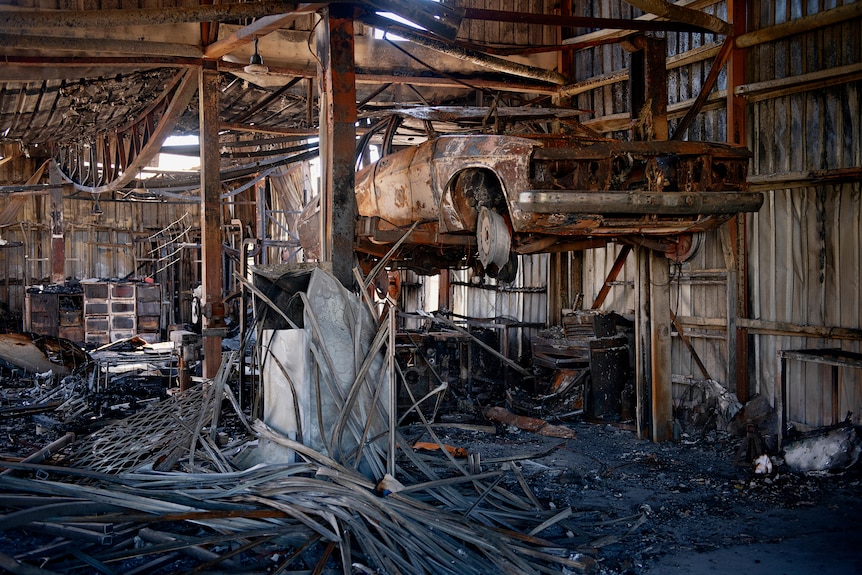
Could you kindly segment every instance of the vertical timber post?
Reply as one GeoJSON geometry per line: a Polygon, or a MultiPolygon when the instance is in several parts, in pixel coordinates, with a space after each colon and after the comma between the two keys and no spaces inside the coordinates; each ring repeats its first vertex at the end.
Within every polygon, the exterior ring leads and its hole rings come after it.
{"type": "Polygon", "coordinates": [[[638,439],[644,439],[644,432],[647,428],[647,423],[651,420],[645,406],[650,405],[652,375],[649,369],[651,353],[650,293],[649,258],[649,249],[638,245],[635,249],[636,276],[635,303],[635,376],[636,398],[636,415],[637,435],[638,439]]]}
{"type": "Polygon", "coordinates": [[[650,314],[652,403],[651,432],[652,440],[656,442],[670,440],[672,436],[673,410],[671,360],[671,328],[669,274],[669,261],[663,254],[650,250],[649,258],[650,295],[649,300],[650,314]]]}
{"type": "MultiPolygon", "coordinates": [[[[664,441],[672,438],[673,406],[672,389],[669,269],[669,262],[663,253],[638,249],[639,289],[649,291],[636,298],[639,304],[638,315],[646,314],[638,328],[638,340],[646,339],[645,328],[649,334],[649,354],[637,356],[645,365],[640,366],[637,385],[641,388],[646,382],[643,378],[649,375],[649,403],[643,392],[638,396],[638,415],[649,405],[650,409],[650,435],[654,442],[664,441]]],[[[666,68],[667,44],[665,39],[638,35],[631,40],[630,91],[632,120],[636,126],[632,139],[651,140],[667,140],[669,136],[667,112],[667,73],[666,68]]]]}
{"type": "MultiPolygon", "coordinates": [[[[748,378],[748,330],[737,326],[736,319],[748,317],[748,292],[746,250],[746,213],[741,213],[725,223],[730,233],[730,244],[733,248],[735,257],[733,273],[728,275],[728,328],[727,339],[729,362],[733,354],[736,360],[728,366],[729,387],[743,403],[749,399],[748,378]],[[730,286],[730,282],[735,280],[735,286],[730,286]],[[736,351],[731,355],[730,350],[736,351]]],[[[727,65],[727,142],[742,145],[747,144],[746,113],[745,99],[735,93],[735,87],[745,84],[745,50],[734,48],[731,52],[727,65]]],[[[735,37],[745,33],[747,29],[747,18],[748,2],[744,0],[728,0],[728,14],[731,20],[735,37]]]]}
{"type": "Polygon", "coordinates": [[[202,328],[204,356],[202,374],[204,378],[214,378],[220,366],[222,357],[222,337],[224,330],[224,304],[222,294],[222,214],[220,194],[220,155],[218,134],[219,120],[219,74],[214,61],[203,61],[199,74],[200,171],[201,175],[201,255],[203,299],[202,304],[203,309],[202,328]]]}
{"type": "Polygon", "coordinates": [[[317,35],[318,59],[322,66],[318,74],[320,84],[320,148],[322,188],[320,215],[321,243],[321,261],[331,262],[333,275],[347,288],[353,285],[353,256],[355,213],[354,183],[355,179],[356,121],[357,117],[353,28],[354,6],[350,4],[331,4],[322,12],[324,21],[317,35]]]}

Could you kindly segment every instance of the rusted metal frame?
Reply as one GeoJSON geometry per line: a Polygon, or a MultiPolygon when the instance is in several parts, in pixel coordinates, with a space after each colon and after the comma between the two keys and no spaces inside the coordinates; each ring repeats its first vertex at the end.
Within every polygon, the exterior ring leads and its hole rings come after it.
{"type": "Polygon", "coordinates": [[[464,18],[469,19],[530,24],[546,26],[581,28],[595,28],[646,31],[699,32],[711,32],[708,28],[700,25],[674,21],[642,20],[634,20],[563,15],[542,14],[475,8],[464,8],[464,18]]]}
{"type": "Polygon", "coordinates": [[[142,169],[159,151],[163,142],[169,135],[174,126],[175,122],[184,111],[189,101],[197,90],[196,71],[192,70],[187,72],[161,116],[156,127],[154,118],[151,113],[141,122],[140,137],[132,136],[131,146],[127,157],[128,163],[124,168],[122,176],[105,185],[97,186],[85,186],[70,179],[68,175],[63,175],[73,184],[77,190],[94,194],[109,193],[122,188],[137,177],[138,170],[142,169]]]}
{"type": "Polygon", "coordinates": [[[360,110],[366,106],[371,100],[379,95],[389,88],[392,84],[391,82],[387,82],[375,90],[370,94],[361,100],[357,105],[357,109],[360,110]]]}
{"type": "Polygon", "coordinates": [[[718,79],[719,73],[724,66],[731,54],[733,45],[732,36],[728,36],[725,40],[720,49],[713,62],[707,77],[702,86],[701,90],[692,106],[688,110],[683,118],[677,125],[673,134],[670,139],[673,140],[681,140],[683,136],[689,128],[691,123],[700,112],[710,93],[714,87],[718,79]]]}
{"type": "Polygon", "coordinates": [[[703,213],[716,214],[735,214],[739,212],[754,211],[760,208],[763,202],[763,195],[758,192],[657,192],[635,191],[583,191],[527,190],[519,193],[519,203],[522,211],[534,213],[564,213],[569,212],[582,213],[617,214],[639,213],[661,215],[690,215],[703,213]]]}
{"type": "Polygon", "coordinates": [[[227,123],[223,122],[220,124],[222,129],[227,130],[241,132],[247,132],[261,134],[269,134],[281,136],[291,136],[316,137],[319,133],[317,130],[311,129],[280,128],[276,127],[251,126],[233,123],[227,123]]]}
{"type": "Polygon", "coordinates": [[[591,309],[596,310],[602,306],[611,288],[611,283],[615,281],[617,277],[625,265],[626,259],[632,248],[629,244],[624,244],[621,249],[612,267],[604,281],[603,285],[592,304],[591,309]]]}
{"type": "Polygon", "coordinates": [[[203,376],[207,378],[216,377],[222,362],[221,346],[224,325],[224,310],[222,278],[223,268],[222,245],[222,218],[220,190],[220,160],[218,134],[219,124],[219,74],[213,62],[212,66],[203,66],[199,73],[199,103],[201,178],[201,213],[200,217],[203,302],[204,313],[202,331],[204,342],[203,376]]]}
{"type": "Polygon", "coordinates": [[[320,131],[322,170],[325,174],[321,200],[321,260],[332,262],[333,275],[348,289],[352,284],[355,200],[354,194],[356,139],[356,86],[353,27],[354,6],[333,4],[324,11],[324,21],[318,32],[317,43],[318,56],[323,68],[320,72],[320,131]]]}

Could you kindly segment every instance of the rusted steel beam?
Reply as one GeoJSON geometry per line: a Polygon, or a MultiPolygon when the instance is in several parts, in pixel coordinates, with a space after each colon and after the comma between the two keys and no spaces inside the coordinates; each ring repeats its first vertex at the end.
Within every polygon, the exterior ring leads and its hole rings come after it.
{"type": "Polygon", "coordinates": [[[201,246],[203,301],[203,378],[215,378],[222,361],[221,345],[225,325],[224,318],[225,314],[222,290],[222,216],[220,192],[220,172],[219,125],[219,74],[214,64],[202,67],[199,73],[200,168],[201,178],[201,246]]]}
{"type": "Polygon", "coordinates": [[[701,213],[720,214],[734,214],[739,212],[756,211],[762,206],[764,196],[759,192],[663,192],[627,191],[577,191],[527,190],[519,194],[520,208],[527,212],[545,213],[625,214],[630,213],[640,213],[662,215],[689,215],[701,213]]]}
{"type": "Polygon", "coordinates": [[[355,213],[355,198],[354,191],[355,175],[356,121],[357,117],[353,27],[354,7],[347,5],[330,5],[324,13],[324,20],[317,37],[318,59],[322,66],[319,73],[321,102],[320,115],[321,168],[324,175],[321,201],[321,259],[332,263],[332,274],[347,288],[353,284],[353,256],[355,213]]]}
{"type": "Polygon", "coordinates": [[[702,26],[681,22],[650,20],[643,20],[621,19],[531,13],[475,8],[464,8],[464,18],[468,19],[562,27],[614,29],[642,31],[706,32],[710,30],[702,26]]]}
{"type": "Polygon", "coordinates": [[[716,83],[720,72],[724,66],[731,54],[733,44],[732,37],[728,36],[722,46],[715,58],[708,74],[694,103],[689,109],[684,117],[677,125],[671,139],[679,141],[686,132],[694,118],[699,114],[709,95],[716,83]]]}

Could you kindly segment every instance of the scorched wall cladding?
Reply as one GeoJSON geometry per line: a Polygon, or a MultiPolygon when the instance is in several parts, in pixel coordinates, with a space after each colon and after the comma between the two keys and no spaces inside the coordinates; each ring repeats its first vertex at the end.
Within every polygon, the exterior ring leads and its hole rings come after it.
{"type": "MultiPolygon", "coordinates": [[[[767,191],[764,206],[750,221],[751,316],[760,320],[794,325],[859,329],[862,325],[862,198],[862,185],[858,179],[822,185],[779,184],[795,175],[824,170],[828,173],[862,166],[862,83],[858,79],[862,64],[862,21],[858,18],[844,23],[754,47],[749,55],[748,82],[764,82],[840,70],[836,78],[799,87],[778,83],[777,88],[749,97],[750,145],[754,154],[751,176],[759,181],[779,183],[767,191]]],[[[788,419],[815,425],[832,423],[832,398],[829,367],[790,362],[788,419]]],[[[862,344],[855,340],[753,333],[755,357],[754,372],[756,388],[773,399],[778,378],[778,350],[836,347],[855,352],[862,352],[862,344]]],[[[817,12],[818,3],[784,2],[761,2],[752,24],[758,29],[817,12]]],[[[855,423],[862,422],[862,370],[841,369],[838,403],[840,415],[853,410],[855,423]]],[[[821,10],[835,8],[836,2],[825,2],[821,10]]]]}
{"type": "MultiPolygon", "coordinates": [[[[792,336],[780,334],[796,326],[833,327],[856,329],[862,328],[862,193],[858,177],[827,185],[771,185],[777,181],[806,177],[812,171],[858,169],[862,164],[861,72],[862,26],[857,19],[749,48],[746,64],[746,85],[765,89],[747,92],[748,147],[753,151],[750,176],[766,193],[764,208],[747,218],[749,291],[747,297],[755,327],[750,330],[750,393],[763,393],[774,403],[780,349],[835,347],[860,352],[859,340],[792,336]],[[790,324],[776,331],[764,328],[764,321],[790,324]],[[828,79],[802,84],[809,74],[826,75],[828,79]],[[785,80],[773,86],[758,83],[785,80]]],[[[696,319],[699,325],[685,328],[712,377],[728,383],[727,288],[720,233],[709,233],[702,251],[673,276],[670,307],[684,319],[696,319]]],[[[698,95],[722,37],[706,34],[668,34],[668,90],[670,129],[672,134],[686,104],[698,95]]],[[[829,367],[790,363],[788,418],[812,425],[832,423],[832,400],[829,367]]],[[[610,134],[625,137],[628,95],[626,81],[619,76],[595,88],[577,93],[572,105],[596,111],[586,122],[610,134]]],[[[756,30],[841,6],[844,2],[765,1],[752,3],[749,30],[756,30]]],[[[575,79],[580,82],[626,70],[629,56],[614,44],[575,52],[575,79]]],[[[727,79],[722,71],[712,97],[690,127],[687,138],[722,141],[726,138],[725,94],[727,79]]],[[[606,250],[587,250],[584,262],[585,306],[595,298],[620,248],[616,245],[606,250]]],[[[862,421],[862,375],[859,370],[841,369],[838,404],[840,414],[853,410],[855,422],[862,421]]],[[[633,309],[634,256],[630,256],[603,308],[627,311],[633,309]]],[[[623,3],[597,2],[581,6],[579,14],[605,17],[637,15],[623,3]]],[[[678,376],[703,377],[678,339],[673,346],[673,373],[678,376]]],[[[696,3],[696,7],[727,19],[726,2],[696,3]]],[[[675,385],[675,397],[685,388],[675,385]]]]}
{"type": "MultiPolygon", "coordinates": [[[[685,331],[710,376],[725,384],[732,384],[733,367],[728,365],[728,340],[726,332],[728,294],[727,290],[728,264],[725,260],[719,231],[705,235],[702,248],[692,260],[680,266],[671,266],[670,306],[684,325],[685,331]],[[709,325],[691,325],[695,319],[709,325]]],[[[618,42],[576,51],[574,59],[574,72],[576,81],[591,84],[599,77],[598,87],[577,92],[572,106],[594,111],[582,119],[611,136],[629,139],[628,129],[630,122],[628,77],[629,55],[618,42]]],[[[669,128],[672,135],[680,119],[700,92],[724,37],[713,34],[693,33],[667,33],[668,58],[667,69],[669,128]]],[[[726,141],[726,115],[723,97],[727,82],[726,72],[722,69],[710,99],[688,129],[686,140],[726,141]]],[[[589,308],[599,292],[621,249],[617,244],[604,249],[587,250],[584,254],[584,307],[589,308]]],[[[628,254],[625,267],[616,278],[602,309],[634,313],[634,285],[636,279],[635,254],[628,254]]],[[[680,339],[675,337],[672,346],[672,373],[676,382],[705,377],[680,339]]],[[[624,2],[577,3],[576,14],[584,16],[632,18],[643,13],[624,2]]],[[[727,20],[727,2],[700,2],[694,7],[727,20]]],[[[684,383],[676,383],[673,390],[674,398],[679,398],[689,388],[684,383]]],[[[596,36],[592,34],[580,38],[587,39],[596,36]]]]}

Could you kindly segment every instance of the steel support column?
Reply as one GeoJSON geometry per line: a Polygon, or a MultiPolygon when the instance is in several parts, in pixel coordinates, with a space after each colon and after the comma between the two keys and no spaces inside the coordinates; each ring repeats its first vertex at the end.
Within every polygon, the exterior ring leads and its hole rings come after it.
{"type": "Polygon", "coordinates": [[[202,375],[206,378],[214,378],[221,364],[222,350],[222,337],[225,331],[222,277],[223,268],[222,249],[222,214],[220,194],[220,155],[218,134],[219,124],[219,74],[215,62],[204,62],[199,75],[200,168],[201,178],[201,253],[203,300],[203,315],[202,326],[204,358],[202,375]]]}
{"type": "Polygon", "coordinates": [[[354,6],[347,4],[331,4],[323,13],[324,23],[318,27],[317,50],[321,68],[318,75],[320,83],[320,126],[321,190],[321,261],[331,262],[333,275],[348,288],[353,285],[355,205],[354,189],[355,175],[356,122],[357,118],[353,28],[354,6]]]}

